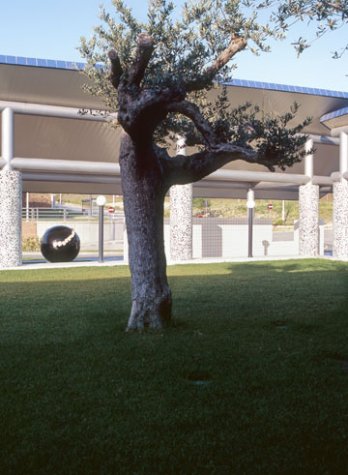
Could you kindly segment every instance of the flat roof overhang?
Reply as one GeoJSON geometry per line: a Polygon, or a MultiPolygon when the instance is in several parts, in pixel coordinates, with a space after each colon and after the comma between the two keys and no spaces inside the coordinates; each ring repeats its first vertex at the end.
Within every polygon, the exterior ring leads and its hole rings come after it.
{"type": "MultiPolygon", "coordinates": [[[[103,110],[103,105],[100,99],[85,94],[81,89],[85,79],[80,70],[82,65],[76,68],[70,63],[18,58],[7,60],[0,55],[0,108],[12,104],[17,110],[14,117],[15,138],[13,163],[15,168],[23,171],[24,191],[121,194],[118,164],[118,154],[121,131],[90,115],[81,116],[78,109],[103,110]]],[[[231,105],[235,106],[248,102],[259,105],[264,111],[279,114],[286,112],[295,101],[301,105],[297,121],[311,115],[314,119],[305,132],[316,137],[315,150],[314,175],[328,178],[321,183],[323,193],[330,189],[330,175],[339,169],[339,152],[336,141],[330,139],[330,131],[321,120],[323,116],[348,107],[348,93],[304,88],[246,81],[235,80],[226,84],[231,105]]],[[[256,198],[289,199],[298,199],[298,183],[275,182],[265,167],[234,160],[220,171],[227,174],[224,180],[213,175],[193,185],[195,196],[244,198],[247,189],[254,185],[256,198]],[[270,181],[255,177],[250,181],[241,181],[228,173],[232,171],[266,173],[270,181]]],[[[304,163],[298,163],[281,175],[304,175],[304,163]]],[[[211,93],[216,94],[216,88],[211,93]]]]}
{"type": "Polygon", "coordinates": [[[348,132],[348,107],[344,107],[344,108],[332,111],[332,112],[325,114],[320,118],[320,122],[329,129],[332,136],[338,136],[342,132],[348,132]]]}

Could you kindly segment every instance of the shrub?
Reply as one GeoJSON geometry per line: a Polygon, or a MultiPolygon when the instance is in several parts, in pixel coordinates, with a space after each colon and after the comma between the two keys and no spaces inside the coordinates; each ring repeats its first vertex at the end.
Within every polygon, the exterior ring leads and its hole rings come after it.
{"type": "Polygon", "coordinates": [[[31,236],[33,237],[28,237],[22,240],[22,250],[25,251],[31,251],[31,252],[40,250],[40,239],[37,237],[31,236]]]}

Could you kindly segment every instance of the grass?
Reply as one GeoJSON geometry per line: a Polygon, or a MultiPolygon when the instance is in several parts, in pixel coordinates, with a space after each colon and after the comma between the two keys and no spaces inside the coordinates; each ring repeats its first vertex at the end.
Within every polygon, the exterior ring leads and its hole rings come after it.
{"type": "Polygon", "coordinates": [[[85,268],[27,271],[1,271],[0,276],[0,381],[1,449],[0,471],[1,475],[80,474],[225,474],[346,475],[348,465],[348,268],[347,264],[323,260],[298,260],[266,263],[177,266],[168,269],[175,300],[174,326],[161,334],[130,335],[124,333],[129,307],[129,276],[126,268],[85,268]]]}

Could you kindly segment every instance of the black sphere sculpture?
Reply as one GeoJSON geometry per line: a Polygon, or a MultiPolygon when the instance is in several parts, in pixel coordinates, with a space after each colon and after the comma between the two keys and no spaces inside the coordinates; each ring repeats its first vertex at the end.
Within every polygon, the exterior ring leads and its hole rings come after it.
{"type": "Polygon", "coordinates": [[[41,238],[41,252],[47,261],[52,262],[70,262],[76,258],[80,250],[80,240],[77,234],[72,228],[65,226],[55,226],[48,229],[41,238]]]}

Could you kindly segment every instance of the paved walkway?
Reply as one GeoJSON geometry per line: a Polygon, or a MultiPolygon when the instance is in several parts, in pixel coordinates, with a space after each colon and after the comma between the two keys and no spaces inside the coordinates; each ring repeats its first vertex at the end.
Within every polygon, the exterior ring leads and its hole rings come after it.
{"type": "Polygon", "coordinates": [[[30,270],[41,269],[64,268],[84,267],[97,266],[106,266],[125,265],[125,263],[122,256],[114,257],[108,257],[110,256],[104,258],[103,262],[99,262],[98,257],[80,257],[75,260],[71,262],[58,262],[54,263],[48,262],[42,259],[37,259],[23,260],[23,265],[19,267],[15,267],[4,269],[2,270],[30,270]]]}
{"type": "MultiPolygon", "coordinates": [[[[116,257],[106,256],[103,262],[99,262],[97,257],[80,257],[71,262],[66,262],[52,263],[45,261],[42,259],[36,259],[24,260],[22,266],[18,267],[12,267],[4,269],[0,269],[0,271],[15,270],[19,271],[41,269],[64,268],[87,267],[96,266],[94,267],[110,266],[129,265],[123,260],[123,256],[118,256],[116,257]]],[[[300,256],[287,256],[277,257],[268,256],[264,257],[244,258],[209,258],[195,259],[179,262],[168,262],[168,265],[203,264],[231,262],[248,262],[271,261],[306,259],[306,257],[300,256]]],[[[321,256],[321,258],[333,260],[332,256],[321,256]]]]}

